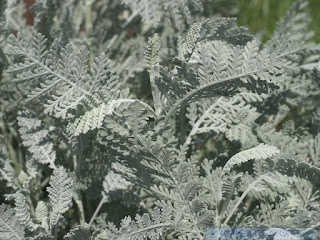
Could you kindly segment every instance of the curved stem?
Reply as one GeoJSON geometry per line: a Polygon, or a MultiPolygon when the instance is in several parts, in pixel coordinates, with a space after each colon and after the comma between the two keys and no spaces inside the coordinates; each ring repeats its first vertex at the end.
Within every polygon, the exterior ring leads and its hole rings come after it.
{"type": "MultiPolygon", "coordinates": [[[[209,88],[217,87],[222,86],[229,83],[230,82],[256,74],[263,71],[267,70],[272,66],[278,65],[277,60],[298,52],[302,51],[304,48],[300,48],[300,49],[279,55],[275,61],[251,71],[243,73],[238,74],[235,76],[230,76],[226,78],[222,79],[215,79],[215,81],[208,84],[192,90],[186,94],[183,98],[177,101],[170,109],[164,121],[165,125],[168,124],[168,121],[179,107],[184,104],[189,100],[193,98],[203,91],[204,91],[209,88]]],[[[213,90],[212,96],[213,98],[215,94],[213,90]]]]}
{"type": "MultiPolygon", "coordinates": [[[[186,94],[183,98],[177,101],[170,109],[164,121],[166,125],[171,117],[180,106],[184,104],[190,99],[191,99],[201,92],[204,91],[209,88],[222,86],[229,83],[230,82],[238,80],[242,78],[256,74],[269,68],[273,64],[269,64],[269,65],[253,70],[249,72],[239,74],[235,76],[231,76],[224,79],[218,79],[213,82],[192,90],[186,94]]],[[[212,96],[213,98],[215,93],[213,90],[212,96]]]]}

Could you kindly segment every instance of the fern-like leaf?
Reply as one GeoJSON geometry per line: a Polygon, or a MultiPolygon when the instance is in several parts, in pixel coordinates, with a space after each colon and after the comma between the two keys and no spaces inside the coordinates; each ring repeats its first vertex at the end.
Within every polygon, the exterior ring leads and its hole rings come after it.
{"type": "Polygon", "coordinates": [[[158,61],[158,56],[160,49],[161,44],[160,42],[160,38],[158,34],[154,34],[153,37],[152,37],[149,39],[147,48],[145,52],[145,62],[149,70],[153,68],[153,66],[157,65],[159,60],[158,61]]]}
{"type": "Polygon", "coordinates": [[[110,198],[115,192],[127,189],[131,184],[130,182],[129,182],[120,175],[111,170],[105,177],[104,181],[103,182],[103,193],[105,197],[110,198]]]}
{"type": "Polygon", "coordinates": [[[91,237],[90,228],[88,224],[84,224],[86,225],[80,225],[71,230],[67,235],[65,235],[63,239],[66,240],[89,240],[91,237]]]}
{"type": "Polygon", "coordinates": [[[5,204],[1,204],[3,205],[0,205],[0,233],[1,239],[6,240],[20,240],[24,239],[24,228],[21,224],[13,209],[8,208],[5,204]]]}
{"type": "Polygon", "coordinates": [[[21,188],[21,187],[17,178],[15,169],[12,167],[9,161],[9,160],[2,160],[0,155],[0,160],[2,167],[1,165],[0,172],[0,178],[1,180],[5,180],[7,182],[7,186],[10,187],[11,187],[15,190],[17,190],[21,188]]]}
{"type": "Polygon", "coordinates": [[[47,232],[48,230],[48,210],[46,205],[43,201],[39,201],[36,207],[35,211],[36,221],[41,224],[41,228],[42,226],[47,232]]]}
{"type": "Polygon", "coordinates": [[[242,163],[255,159],[266,159],[271,157],[279,153],[280,151],[275,147],[262,144],[259,145],[259,146],[243,151],[235,155],[231,158],[228,161],[225,165],[223,169],[224,172],[229,172],[233,166],[242,164],[242,163]]]}
{"type": "Polygon", "coordinates": [[[291,37],[290,40],[299,41],[305,41],[309,40],[313,33],[308,32],[308,28],[311,20],[307,9],[308,1],[304,0],[295,0],[291,7],[287,12],[285,17],[278,22],[276,30],[275,30],[271,39],[271,42],[282,36],[287,36],[288,33],[293,33],[294,31],[294,36],[291,37]]]}
{"type": "Polygon", "coordinates": [[[227,98],[221,97],[212,101],[208,100],[204,101],[199,101],[199,103],[193,104],[188,108],[188,112],[196,111],[187,115],[192,124],[192,128],[186,141],[186,144],[190,144],[192,137],[197,134],[213,132],[217,134],[225,133],[227,138],[232,141],[234,140],[238,140],[242,143],[244,147],[251,147],[257,143],[257,140],[252,131],[253,124],[259,116],[257,109],[251,106],[245,98],[249,97],[251,101],[259,101],[263,99],[263,97],[253,93],[246,93],[237,95],[231,98],[227,98]],[[200,104],[203,110],[199,111],[197,108],[200,104]],[[199,112],[202,115],[198,118],[199,112]]]}
{"type": "Polygon", "coordinates": [[[88,70],[88,51],[84,48],[76,50],[68,43],[65,48],[61,48],[58,40],[54,41],[48,51],[47,40],[40,32],[30,39],[24,40],[18,32],[17,37],[10,35],[8,41],[11,47],[9,54],[18,57],[23,57],[23,61],[10,66],[6,72],[17,75],[15,81],[33,81],[37,87],[32,87],[30,94],[28,96],[28,100],[38,99],[48,94],[51,98],[44,103],[45,109],[45,113],[53,114],[57,117],[65,118],[81,105],[90,106],[95,103],[99,104],[110,99],[117,98],[120,93],[120,84],[116,74],[112,67],[113,65],[110,59],[108,59],[104,53],[96,57],[92,68],[90,72],[88,70]]]}
{"type": "Polygon", "coordinates": [[[53,144],[50,139],[48,135],[49,135],[49,131],[44,128],[42,121],[37,119],[34,115],[27,111],[23,112],[19,112],[17,117],[19,128],[19,132],[23,142],[23,145],[26,146],[32,155],[33,159],[43,164],[49,164],[49,167],[55,169],[55,164],[56,154],[53,148],[53,144]]]}
{"type": "Polygon", "coordinates": [[[135,220],[133,220],[129,217],[124,218],[121,223],[121,226],[118,230],[113,224],[109,224],[108,228],[104,231],[103,235],[109,239],[120,240],[132,239],[130,240],[140,240],[147,239],[154,240],[158,239],[162,236],[168,231],[172,229],[174,225],[173,217],[168,209],[158,210],[160,209],[156,209],[149,215],[147,213],[141,216],[137,214],[135,220]]]}
{"type": "Polygon", "coordinates": [[[289,176],[297,176],[304,179],[308,180],[316,186],[320,186],[320,169],[305,162],[298,161],[294,159],[290,158],[282,158],[277,160],[274,164],[274,169],[280,173],[289,176]]]}
{"type": "MultiPolygon", "coordinates": [[[[103,124],[106,118],[111,116],[116,113],[117,110],[122,104],[127,105],[137,105],[135,106],[142,105],[148,108],[149,112],[154,110],[148,105],[138,100],[132,99],[116,99],[109,101],[107,105],[103,103],[97,107],[92,109],[86,113],[69,124],[67,128],[69,132],[76,136],[87,133],[90,130],[99,129],[103,124]]],[[[135,109],[138,111],[142,111],[142,109],[138,110],[138,108],[135,109]]]]}
{"type": "Polygon", "coordinates": [[[74,121],[68,125],[68,132],[69,132],[76,136],[80,135],[81,133],[84,134],[91,130],[97,129],[101,127],[103,123],[104,118],[107,113],[108,110],[106,104],[103,103],[99,106],[94,108],[89,111],[88,111],[82,116],[78,118],[74,121]]]}
{"type": "Polygon", "coordinates": [[[123,3],[128,5],[131,8],[134,15],[138,15],[138,14],[142,17],[142,21],[146,23],[151,23],[155,26],[157,26],[158,25],[160,21],[162,16],[160,2],[156,0],[122,0],[123,3]]]}
{"type": "Polygon", "coordinates": [[[122,0],[122,2],[129,6],[133,12],[132,16],[140,15],[144,23],[151,23],[154,27],[158,26],[160,21],[165,18],[170,19],[177,28],[179,28],[183,22],[183,19],[190,23],[191,14],[190,10],[194,9],[197,11],[202,11],[203,7],[200,0],[182,0],[176,1],[164,0],[160,1],[154,0],[122,0]]]}
{"type": "Polygon", "coordinates": [[[32,222],[30,214],[28,205],[27,204],[27,200],[25,196],[21,193],[19,192],[15,194],[15,213],[18,218],[22,224],[32,231],[34,228],[34,223],[32,222]]]}
{"type": "Polygon", "coordinates": [[[50,203],[52,210],[52,212],[50,218],[50,225],[51,227],[55,225],[63,213],[67,211],[71,205],[72,203],[73,188],[74,186],[73,181],[68,175],[64,167],[61,166],[55,169],[54,168],[53,174],[50,178],[50,187],[46,188],[49,194],[50,203]]]}
{"type": "MultiPolygon", "coordinates": [[[[194,23],[190,28],[190,29],[187,34],[186,39],[184,42],[180,42],[179,47],[179,59],[182,60],[190,59],[191,56],[201,36],[202,24],[200,23],[194,23]]],[[[180,41],[182,41],[181,38],[180,41]]]]}
{"type": "MultiPolygon", "coordinates": [[[[259,45],[255,40],[247,43],[245,47],[239,50],[239,47],[231,47],[223,42],[215,42],[211,45],[206,47],[207,51],[211,51],[211,56],[202,58],[202,65],[209,65],[212,70],[207,73],[207,79],[204,79],[204,74],[203,69],[200,69],[200,80],[196,79],[195,74],[182,63],[177,62],[177,69],[184,69],[191,80],[185,78],[181,71],[168,73],[166,69],[160,67],[160,78],[156,78],[156,82],[159,88],[165,96],[168,96],[169,101],[173,103],[167,115],[166,122],[170,118],[173,113],[180,107],[188,104],[198,99],[225,95],[229,96],[234,95],[244,89],[258,94],[267,93],[279,88],[276,84],[284,73],[283,65],[286,61],[285,56],[289,55],[293,52],[285,52],[284,54],[273,52],[269,50],[259,51],[259,45]],[[241,55],[241,61],[233,61],[234,55],[241,55]],[[189,81],[181,81],[180,78],[185,79],[189,81]],[[278,54],[275,59],[273,54],[278,54]],[[209,61],[209,63],[203,63],[203,61],[209,61]],[[220,52],[221,49],[226,49],[222,52],[220,52]],[[227,61],[224,59],[230,59],[227,61]]],[[[206,51],[202,50],[202,53],[206,51]]]]}
{"type": "Polygon", "coordinates": [[[52,236],[48,235],[42,235],[42,234],[35,237],[25,239],[27,240],[53,240],[54,238],[52,236]]]}

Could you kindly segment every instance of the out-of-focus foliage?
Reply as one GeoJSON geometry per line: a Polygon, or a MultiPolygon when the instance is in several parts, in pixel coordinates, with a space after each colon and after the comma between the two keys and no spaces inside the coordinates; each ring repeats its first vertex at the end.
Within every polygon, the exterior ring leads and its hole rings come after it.
{"type": "MultiPolygon", "coordinates": [[[[263,39],[266,40],[272,35],[273,30],[274,30],[279,19],[283,16],[294,0],[280,0],[282,1],[266,0],[261,1],[259,0],[239,0],[238,3],[240,13],[238,20],[238,24],[248,26],[251,31],[255,33],[260,34],[263,39]]],[[[318,12],[320,8],[320,2],[317,0],[309,0],[309,10],[311,17],[310,29],[315,32],[314,40],[318,42],[320,41],[320,35],[319,24],[320,18],[318,12]]]]}

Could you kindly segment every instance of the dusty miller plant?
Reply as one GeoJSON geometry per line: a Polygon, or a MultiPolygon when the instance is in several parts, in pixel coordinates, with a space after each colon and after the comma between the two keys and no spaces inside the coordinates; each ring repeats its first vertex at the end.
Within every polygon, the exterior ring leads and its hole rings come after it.
{"type": "MultiPolygon", "coordinates": [[[[272,37],[265,43],[260,42],[243,27],[238,27],[234,16],[217,17],[235,8],[231,3],[223,10],[207,10],[219,5],[218,1],[184,0],[175,1],[167,0],[86,0],[80,1],[36,0],[30,9],[34,14],[34,25],[27,24],[24,16],[25,6],[23,1],[1,0],[0,45],[1,76],[0,89],[0,190],[0,239],[138,239],[224,239],[222,235],[227,228],[264,228],[265,236],[274,237],[275,230],[297,229],[296,239],[306,239],[309,234],[320,229],[320,132],[320,113],[318,107],[320,98],[319,45],[312,42],[312,33],[309,29],[308,1],[296,0],[278,25],[272,37]]],[[[231,233],[225,239],[238,239],[239,235],[231,233]]]]}

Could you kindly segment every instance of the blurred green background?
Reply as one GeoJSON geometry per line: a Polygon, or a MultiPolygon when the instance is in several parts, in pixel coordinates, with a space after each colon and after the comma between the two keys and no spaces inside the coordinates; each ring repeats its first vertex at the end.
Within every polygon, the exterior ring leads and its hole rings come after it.
{"type": "MultiPolygon", "coordinates": [[[[287,10],[293,2],[293,0],[237,0],[240,8],[240,16],[238,17],[238,21],[239,25],[247,26],[252,33],[258,33],[262,31],[265,32],[265,36],[263,36],[263,40],[267,39],[271,36],[272,32],[276,26],[277,21],[281,18],[284,17],[287,10]]],[[[309,6],[311,17],[312,17],[311,28],[315,33],[314,39],[316,42],[320,42],[320,0],[309,0],[309,6]]]]}

